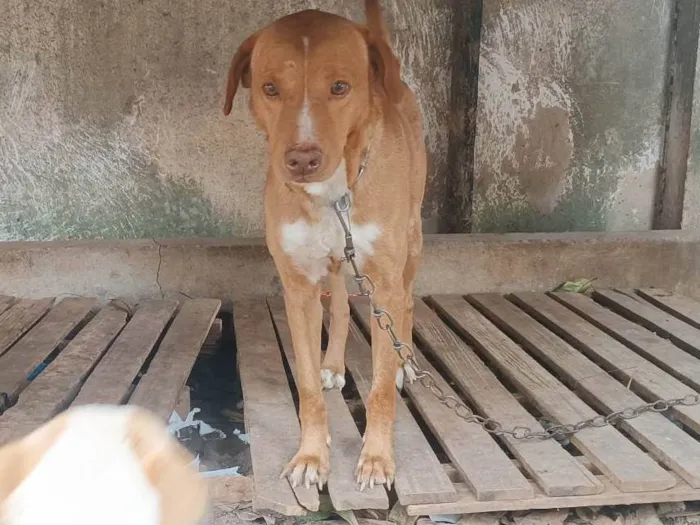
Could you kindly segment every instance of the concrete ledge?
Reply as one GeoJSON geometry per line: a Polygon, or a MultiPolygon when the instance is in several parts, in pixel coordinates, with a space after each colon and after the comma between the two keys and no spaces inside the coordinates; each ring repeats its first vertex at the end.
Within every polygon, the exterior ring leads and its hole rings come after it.
{"type": "MultiPolygon", "coordinates": [[[[416,286],[416,293],[420,295],[451,293],[534,291],[549,290],[564,280],[581,277],[597,277],[601,286],[633,287],[642,285],[667,288],[700,298],[700,232],[654,231],[622,234],[598,233],[479,235],[440,235],[426,236],[423,262],[416,286]]],[[[259,294],[281,294],[281,286],[275,268],[262,239],[162,239],[130,241],[23,243],[0,243],[0,294],[28,297],[56,296],[74,294],[109,299],[117,296],[133,301],[148,297],[188,295],[218,298],[224,301],[259,294]]]]}

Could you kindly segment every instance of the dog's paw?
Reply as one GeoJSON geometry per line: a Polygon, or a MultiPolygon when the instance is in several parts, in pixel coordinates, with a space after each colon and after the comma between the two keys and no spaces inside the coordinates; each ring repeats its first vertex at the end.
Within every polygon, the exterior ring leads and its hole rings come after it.
{"type": "Polygon", "coordinates": [[[341,390],[343,389],[346,383],[344,374],[336,373],[329,369],[321,369],[321,379],[324,390],[330,390],[334,388],[341,390]]]}
{"type": "Polygon", "coordinates": [[[357,482],[360,486],[362,492],[368,485],[372,489],[376,485],[386,484],[387,488],[390,490],[395,478],[395,466],[392,452],[380,453],[372,453],[366,442],[358,462],[356,470],[357,482]]]}
{"type": "MultiPolygon", "coordinates": [[[[322,490],[328,479],[330,472],[330,462],[328,448],[322,446],[323,450],[319,453],[307,453],[300,450],[290,462],[281,474],[282,478],[287,477],[293,488],[302,485],[309,489],[313,485],[318,485],[319,490],[322,490]]],[[[330,436],[326,440],[330,445],[330,436]]]]}

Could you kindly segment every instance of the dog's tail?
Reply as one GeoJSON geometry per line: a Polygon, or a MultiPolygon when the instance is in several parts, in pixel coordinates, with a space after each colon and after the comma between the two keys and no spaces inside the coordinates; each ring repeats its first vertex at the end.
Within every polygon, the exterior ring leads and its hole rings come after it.
{"type": "Polygon", "coordinates": [[[371,34],[387,41],[389,36],[387,27],[383,18],[381,9],[380,0],[365,0],[365,9],[367,26],[371,34]]]}

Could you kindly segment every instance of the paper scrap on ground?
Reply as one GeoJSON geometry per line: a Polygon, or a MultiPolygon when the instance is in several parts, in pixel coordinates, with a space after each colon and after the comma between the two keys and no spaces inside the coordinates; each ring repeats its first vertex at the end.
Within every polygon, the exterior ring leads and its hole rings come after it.
{"type": "Polygon", "coordinates": [[[233,433],[237,436],[239,440],[240,440],[246,444],[250,444],[250,439],[248,434],[241,433],[238,429],[235,429],[233,433]]]}
{"type": "Polygon", "coordinates": [[[239,472],[240,467],[236,466],[234,467],[226,468],[209,471],[200,472],[201,476],[206,477],[210,477],[239,476],[243,476],[239,472]]]}
{"type": "Polygon", "coordinates": [[[462,516],[458,514],[433,514],[429,515],[429,519],[434,522],[440,523],[444,523],[455,524],[459,522],[462,516]]]}
{"type": "Polygon", "coordinates": [[[216,433],[218,434],[220,439],[226,438],[226,434],[222,431],[214,428],[210,425],[193,417],[202,410],[198,408],[193,408],[184,420],[174,410],[172,413],[168,425],[168,429],[169,433],[178,437],[181,430],[185,428],[196,427],[200,436],[204,436],[216,433]]]}
{"type": "MultiPolygon", "coordinates": [[[[168,425],[168,432],[175,437],[180,437],[180,431],[186,428],[195,428],[200,436],[207,436],[213,434],[218,434],[218,439],[225,439],[226,435],[223,431],[219,430],[204,422],[193,417],[202,410],[198,408],[193,408],[187,415],[184,421],[176,411],[172,412],[168,425]]],[[[207,477],[242,476],[239,472],[240,466],[235,466],[209,471],[200,471],[201,476],[207,477]]],[[[236,429],[233,433],[244,443],[249,444],[249,436],[236,429]]],[[[190,465],[199,470],[200,466],[200,459],[198,454],[190,465]]]]}

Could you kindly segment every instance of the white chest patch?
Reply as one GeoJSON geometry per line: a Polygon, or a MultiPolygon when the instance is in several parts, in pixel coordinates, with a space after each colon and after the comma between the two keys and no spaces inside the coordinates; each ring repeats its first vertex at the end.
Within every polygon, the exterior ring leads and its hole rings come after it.
{"type": "MultiPolygon", "coordinates": [[[[344,231],[333,207],[333,202],[347,193],[347,180],[344,160],[336,170],[331,178],[324,182],[307,184],[304,188],[306,192],[318,198],[322,218],[317,222],[311,222],[303,219],[281,226],[281,240],[282,248],[292,259],[297,268],[302,272],[312,284],[316,284],[326,277],[331,257],[339,260],[344,257],[345,240],[344,231]]],[[[356,254],[356,260],[360,269],[368,258],[374,254],[374,244],[382,232],[375,223],[358,224],[350,220],[351,228],[356,254]]]]}
{"type": "Polygon", "coordinates": [[[145,476],[141,464],[126,439],[128,411],[121,407],[121,417],[114,417],[115,408],[101,407],[96,409],[87,407],[72,415],[65,430],[26,479],[9,497],[5,503],[5,524],[10,525],[32,525],[45,524],[68,525],[160,525],[159,496],[145,476]]]}

